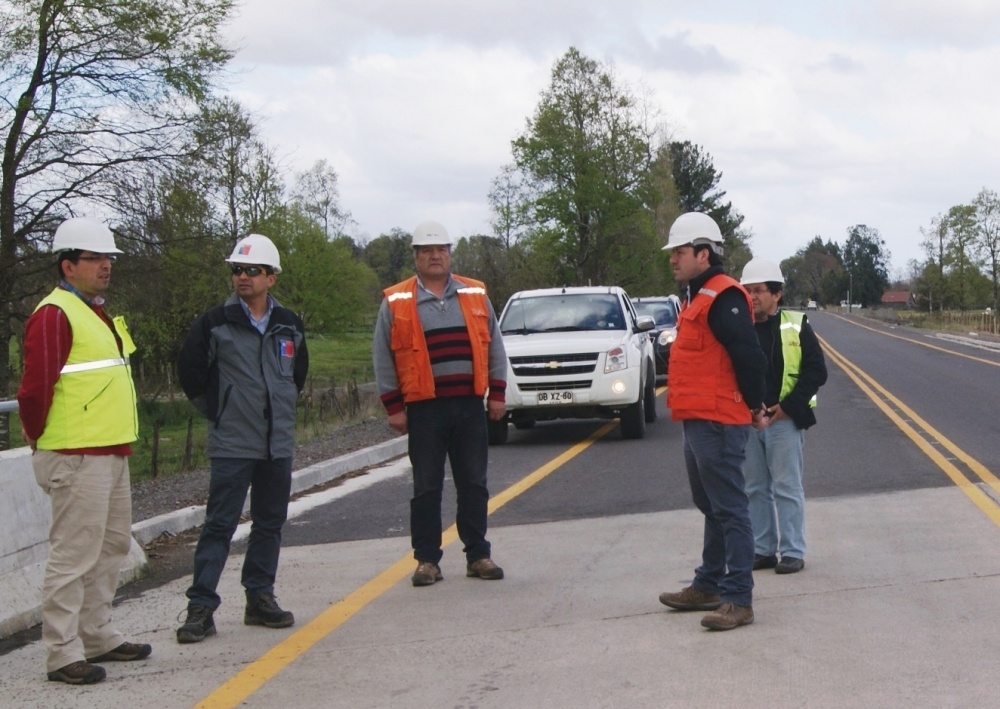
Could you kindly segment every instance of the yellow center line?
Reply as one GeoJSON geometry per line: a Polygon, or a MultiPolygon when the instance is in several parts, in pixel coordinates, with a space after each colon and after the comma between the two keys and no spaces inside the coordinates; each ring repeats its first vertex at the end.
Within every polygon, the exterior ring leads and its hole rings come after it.
{"type": "MultiPolygon", "coordinates": [[[[332,605],[311,621],[252,662],[196,705],[196,709],[219,709],[236,707],[298,657],[410,574],[413,566],[412,555],[407,555],[338,602],[332,605]]],[[[616,427],[618,421],[612,421],[600,427],[589,436],[492,498],[489,504],[490,514],[526,491],[585,450],[616,427]]],[[[442,546],[447,547],[458,538],[456,525],[452,525],[442,534],[442,546]]]]}
{"type": "Polygon", "coordinates": [[[824,339],[820,337],[824,350],[831,358],[885,414],[926,455],[1000,528],[1000,508],[992,498],[986,494],[936,448],[934,444],[898,413],[902,412],[934,441],[963,463],[996,492],[1000,493],[1000,480],[987,468],[938,431],[900,400],[879,384],[870,376],[836,350],[824,339]],[[894,405],[894,410],[886,401],[894,405]]]}

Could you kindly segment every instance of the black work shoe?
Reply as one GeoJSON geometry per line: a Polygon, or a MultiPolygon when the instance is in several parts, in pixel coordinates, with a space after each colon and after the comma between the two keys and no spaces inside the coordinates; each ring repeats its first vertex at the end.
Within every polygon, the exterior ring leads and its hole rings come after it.
{"type": "Polygon", "coordinates": [[[492,558],[486,557],[467,564],[467,577],[475,577],[486,580],[498,580],[503,579],[504,575],[503,569],[490,559],[492,558]]]}
{"type": "Polygon", "coordinates": [[[113,661],[124,662],[141,660],[147,658],[151,653],[151,646],[148,644],[138,644],[126,642],[109,651],[93,658],[87,658],[87,662],[92,663],[97,663],[113,661]]]}
{"type": "Polygon", "coordinates": [[[176,634],[178,642],[183,644],[199,642],[208,636],[217,634],[213,619],[213,610],[204,605],[189,605],[187,609],[187,616],[182,626],[177,629],[176,634]]]}
{"type": "Polygon", "coordinates": [[[783,556],[777,564],[775,568],[775,573],[780,574],[789,574],[796,573],[804,569],[804,560],[799,558],[783,556]]]}
{"type": "Polygon", "coordinates": [[[776,568],[778,561],[777,556],[773,554],[769,555],[761,555],[755,554],[753,562],[753,570],[776,568]]]}
{"type": "Polygon", "coordinates": [[[57,681],[75,685],[91,684],[104,680],[106,676],[104,668],[90,663],[84,660],[79,660],[54,671],[48,672],[47,677],[49,681],[57,681]]]}
{"type": "Polygon", "coordinates": [[[418,587],[432,585],[437,581],[444,580],[439,566],[435,563],[427,561],[419,561],[416,569],[411,579],[412,585],[418,587]]]}
{"type": "Polygon", "coordinates": [[[260,625],[270,628],[284,628],[294,625],[294,614],[280,608],[273,594],[264,593],[247,600],[243,622],[247,625],[260,625]]]}

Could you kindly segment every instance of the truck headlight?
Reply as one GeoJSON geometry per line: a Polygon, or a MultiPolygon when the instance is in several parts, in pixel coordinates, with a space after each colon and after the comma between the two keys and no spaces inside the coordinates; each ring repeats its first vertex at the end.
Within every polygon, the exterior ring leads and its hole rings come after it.
{"type": "Polygon", "coordinates": [[[617,347],[607,352],[605,368],[605,374],[617,371],[621,371],[627,369],[627,358],[625,350],[621,347],[617,347]]]}

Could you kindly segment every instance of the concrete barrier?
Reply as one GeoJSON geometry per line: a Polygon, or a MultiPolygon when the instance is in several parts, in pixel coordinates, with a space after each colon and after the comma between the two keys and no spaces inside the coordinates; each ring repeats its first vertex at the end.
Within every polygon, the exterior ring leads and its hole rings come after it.
{"type": "MultiPolygon", "coordinates": [[[[41,622],[40,605],[41,589],[49,548],[48,535],[51,522],[51,508],[48,498],[35,481],[31,463],[31,450],[26,447],[0,453],[0,587],[0,639],[41,622]]],[[[304,468],[293,473],[292,491],[294,495],[347,474],[380,464],[406,453],[408,438],[402,436],[362,450],[304,468]]],[[[128,557],[119,577],[119,586],[140,579],[148,573],[148,560],[142,547],[165,533],[174,534],[202,525],[205,514],[205,506],[194,506],[132,524],[133,540],[128,557]]]]}
{"type": "MultiPolygon", "coordinates": [[[[51,522],[51,506],[47,496],[35,481],[31,463],[31,449],[26,447],[0,452],[0,570],[0,598],[3,604],[0,614],[0,638],[38,624],[41,620],[40,607],[41,589],[49,547],[48,535],[51,522]]],[[[119,576],[119,586],[136,580],[148,572],[148,562],[142,547],[133,539],[127,561],[119,576]]]]}

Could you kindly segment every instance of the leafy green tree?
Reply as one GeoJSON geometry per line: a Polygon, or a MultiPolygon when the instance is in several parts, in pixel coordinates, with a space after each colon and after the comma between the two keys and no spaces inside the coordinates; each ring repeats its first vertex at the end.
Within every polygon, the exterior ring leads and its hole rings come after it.
{"type": "Polygon", "coordinates": [[[668,151],[680,212],[696,211],[709,214],[719,224],[724,240],[727,265],[731,273],[739,273],[751,256],[749,247],[750,233],[742,228],[744,216],[737,211],[729,201],[722,201],[727,193],[718,187],[724,174],[716,170],[711,155],[689,141],[674,141],[669,144],[668,151]]]}
{"type": "Polygon", "coordinates": [[[515,165],[529,181],[531,201],[523,212],[534,224],[528,247],[565,283],[627,283],[635,278],[635,267],[652,259],[658,246],[650,206],[655,201],[649,167],[654,150],[645,112],[628,88],[616,81],[609,70],[572,48],[553,66],[552,78],[524,132],[512,144],[515,165]]]}
{"type": "Polygon", "coordinates": [[[844,274],[841,278],[841,292],[851,291],[851,302],[871,307],[878,304],[889,283],[888,272],[888,265],[891,255],[877,229],[859,224],[847,229],[848,237],[843,250],[844,274]]]}
{"type": "Polygon", "coordinates": [[[844,298],[844,294],[835,291],[840,285],[834,286],[834,292],[824,293],[824,286],[831,272],[838,281],[843,272],[839,245],[829,241],[824,244],[820,236],[815,236],[805,248],[801,249],[792,257],[781,262],[780,266],[786,279],[784,298],[787,305],[801,304],[813,299],[822,304],[835,304],[844,298]]]}
{"type": "Polygon", "coordinates": [[[335,334],[370,320],[377,302],[378,285],[376,273],[352,256],[352,243],[347,239],[329,240],[312,215],[304,212],[295,204],[260,227],[272,238],[282,255],[282,271],[274,293],[285,305],[299,314],[308,330],[335,334]]]}
{"type": "Polygon", "coordinates": [[[410,234],[398,228],[393,228],[389,234],[383,234],[367,243],[364,249],[364,261],[377,275],[379,287],[383,289],[414,274],[413,265],[413,257],[410,234]]]}
{"type": "Polygon", "coordinates": [[[1000,304],[1000,198],[994,190],[983,188],[974,200],[973,205],[975,210],[976,230],[975,247],[980,258],[984,262],[986,270],[992,286],[991,306],[995,312],[1000,304]]]}
{"type": "MultiPolygon", "coordinates": [[[[30,274],[55,225],[70,213],[98,213],[102,204],[113,214],[113,176],[140,166],[173,163],[193,149],[186,137],[193,110],[211,91],[213,78],[233,54],[222,42],[220,31],[233,9],[233,0],[163,0],[125,3],[106,0],[72,3],[61,0],[9,0],[0,5],[0,100],[6,108],[0,114],[3,150],[0,166],[0,301],[4,306],[0,329],[0,396],[10,396],[8,344],[14,324],[28,315],[21,308],[27,292],[19,286],[21,274],[30,274]]],[[[6,426],[0,428],[0,446],[8,443],[6,426]]]]}
{"type": "Polygon", "coordinates": [[[973,305],[976,299],[973,293],[973,275],[980,273],[976,250],[977,227],[975,217],[975,207],[968,205],[957,205],[950,208],[944,223],[948,237],[945,245],[943,265],[951,284],[951,292],[954,296],[954,306],[963,310],[973,305]]]}

